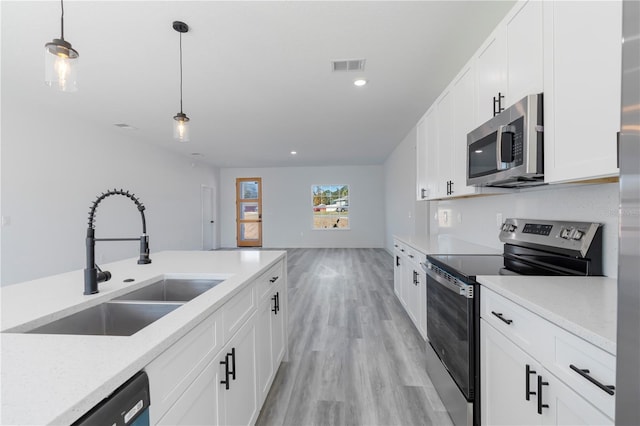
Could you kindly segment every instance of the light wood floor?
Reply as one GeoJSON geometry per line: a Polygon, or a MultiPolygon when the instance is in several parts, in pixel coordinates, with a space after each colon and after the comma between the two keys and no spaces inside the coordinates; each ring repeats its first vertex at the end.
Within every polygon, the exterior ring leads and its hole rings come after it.
{"type": "Polygon", "coordinates": [[[426,373],[425,360],[425,344],[393,292],[393,259],[386,251],[379,249],[289,249],[288,253],[289,331],[289,361],[281,365],[257,422],[259,426],[276,425],[451,425],[450,420],[426,373]]]}

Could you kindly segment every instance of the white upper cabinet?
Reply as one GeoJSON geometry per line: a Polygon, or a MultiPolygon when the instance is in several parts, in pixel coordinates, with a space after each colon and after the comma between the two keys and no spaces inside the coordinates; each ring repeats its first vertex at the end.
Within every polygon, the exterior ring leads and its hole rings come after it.
{"type": "Polygon", "coordinates": [[[510,12],[506,19],[506,41],[507,75],[505,101],[504,108],[512,105],[528,95],[543,92],[543,2],[531,0],[519,4],[510,12]]]}
{"type": "Polygon", "coordinates": [[[463,68],[463,69],[454,81],[452,88],[453,102],[454,106],[453,129],[453,161],[452,196],[460,196],[472,194],[476,192],[476,187],[466,185],[467,139],[467,134],[476,127],[475,100],[475,69],[472,61],[463,68]]]}
{"type": "MultiPolygon", "coordinates": [[[[477,125],[480,125],[494,116],[494,112],[498,110],[498,100],[499,96],[504,96],[506,91],[506,73],[507,69],[506,52],[506,38],[504,25],[500,24],[494,31],[481,47],[477,54],[476,59],[477,95],[476,99],[477,117],[477,125]]],[[[506,107],[505,100],[500,98],[500,103],[503,108],[506,107]]]]}
{"type": "Polygon", "coordinates": [[[438,132],[436,108],[435,105],[429,109],[425,115],[425,130],[427,151],[425,160],[427,181],[427,199],[433,199],[437,198],[439,177],[438,158],[438,132]]]}
{"type": "Polygon", "coordinates": [[[454,146],[453,133],[454,120],[453,95],[449,86],[443,93],[436,103],[437,131],[437,164],[438,168],[437,179],[436,198],[443,198],[451,195],[451,184],[453,177],[452,169],[454,160],[453,158],[454,146]]]}
{"type": "Polygon", "coordinates": [[[617,165],[617,134],[619,127],[621,68],[621,1],[614,0],[597,2],[544,2],[544,73],[545,179],[547,183],[574,181],[613,176],[619,173],[617,165]]]}
{"type": "Polygon", "coordinates": [[[427,199],[427,175],[426,160],[428,155],[426,129],[426,118],[423,116],[416,126],[416,200],[423,200],[427,199]]]}

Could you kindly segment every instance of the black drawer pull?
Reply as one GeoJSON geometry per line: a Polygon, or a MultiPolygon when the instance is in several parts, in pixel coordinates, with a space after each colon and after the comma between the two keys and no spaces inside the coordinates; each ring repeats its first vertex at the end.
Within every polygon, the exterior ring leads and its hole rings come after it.
{"type": "Polygon", "coordinates": [[[228,361],[229,355],[230,354],[226,353],[224,361],[220,361],[220,365],[225,365],[225,379],[220,381],[220,383],[225,385],[225,389],[229,391],[229,373],[230,375],[229,366],[229,359],[228,361]]]}
{"type": "Polygon", "coordinates": [[[510,324],[514,321],[513,320],[504,318],[502,313],[498,313],[494,311],[491,311],[492,314],[500,319],[500,320],[509,325],[510,324]]]}
{"type": "Polygon", "coordinates": [[[538,414],[542,414],[542,409],[545,408],[549,408],[549,404],[543,404],[542,401],[542,386],[546,386],[550,384],[549,383],[542,380],[542,376],[538,376],[537,381],[537,387],[538,405],[537,410],[538,408],[538,414]]]}
{"type": "Polygon", "coordinates": [[[236,347],[232,348],[231,355],[232,360],[231,363],[232,367],[232,371],[230,371],[231,376],[234,381],[236,380],[236,365],[235,348],[236,347]]]}
{"type": "Polygon", "coordinates": [[[590,370],[586,369],[580,369],[571,363],[570,368],[595,385],[610,395],[614,395],[615,386],[611,385],[605,385],[601,383],[589,375],[590,370]]]}
{"type": "Polygon", "coordinates": [[[279,278],[279,276],[274,276],[276,277],[272,277],[269,281],[271,282],[269,283],[273,283],[276,282],[279,278]]]}
{"type": "Polygon", "coordinates": [[[530,387],[530,375],[532,374],[536,374],[536,371],[531,369],[529,365],[527,364],[526,363],[525,376],[525,384],[526,390],[525,397],[528,402],[530,399],[530,395],[536,395],[536,392],[529,391],[530,387]]]}

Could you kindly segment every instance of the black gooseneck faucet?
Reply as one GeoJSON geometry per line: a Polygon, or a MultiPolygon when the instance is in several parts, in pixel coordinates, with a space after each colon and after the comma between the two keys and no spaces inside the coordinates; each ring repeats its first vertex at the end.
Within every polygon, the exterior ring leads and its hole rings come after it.
{"type": "Polygon", "coordinates": [[[146,231],[146,221],[144,213],[145,207],[136,196],[128,191],[113,189],[99,195],[90,208],[88,222],[88,227],[86,237],[86,267],[84,270],[84,295],[94,294],[99,292],[98,287],[98,282],[108,281],[111,277],[110,271],[103,271],[95,264],[95,241],[140,241],[140,257],[137,264],[148,264],[152,262],[149,256],[149,240],[146,231]],[[142,224],[142,235],[138,238],[95,238],[95,211],[100,202],[111,195],[121,195],[131,199],[136,205],[141,214],[142,224]]]}

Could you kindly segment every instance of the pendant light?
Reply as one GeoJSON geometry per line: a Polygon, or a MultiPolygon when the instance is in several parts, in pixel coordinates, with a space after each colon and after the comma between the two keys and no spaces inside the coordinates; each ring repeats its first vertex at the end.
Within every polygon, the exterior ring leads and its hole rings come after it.
{"type": "Polygon", "coordinates": [[[45,44],[45,84],[57,90],[64,92],[73,92],[77,91],[77,84],[76,80],[77,74],[77,64],[79,55],[69,42],[64,40],[64,9],[63,0],[61,0],[61,35],[59,39],[54,39],[50,42],[45,44]]]}
{"type": "Polygon", "coordinates": [[[189,29],[188,25],[180,21],[173,21],[173,29],[180,33],[180,112],[174,116],[174,138],[181,142],[185,142],[189,141],[189,123],[190,119],[183,112],[182,91],[183,87],[182,82],[182,33],[186,33],[189,29]]]}

